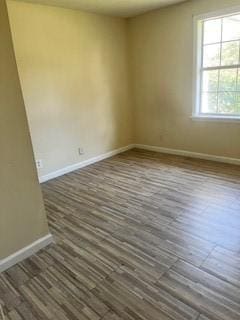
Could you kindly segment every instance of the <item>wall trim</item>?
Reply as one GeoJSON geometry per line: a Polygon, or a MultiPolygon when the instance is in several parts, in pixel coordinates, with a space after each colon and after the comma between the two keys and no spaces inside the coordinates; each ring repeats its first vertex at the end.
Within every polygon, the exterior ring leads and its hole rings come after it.
{"type": "Polygon", "coordinates": [[[130,145],[116,149],[106,153],[80,162],[72,165],[67,166],[63,168],[50,173],[39,177],[39,182],[42,183],[61,176],[63,175],[79,169],[95,163],[113,156],[131,149],[135,146],[130,144],[130,145]]]}
{"type": "Polygon", "coordinates": [[[240,165],[240,159],[220,156],[201,153],[192,152],[190,151],[177,149],[167,148],[149,145],[139,144],[130,144],[130,145],[120,148],[114,150],[100,155],[69,166],[63,168],[50,173],[39,177],[39,183],[43,183],[55,178],[59,177],[63,175],[85,167],[87,166],[103,160],[109,158],[118,154],[129,150],[135,148],[152,151],[163,153],[188,157],[224,163],[238,165],[240,165]]]}
{"type": "Polygon", "coordinates": [[[8,269],[14,265],[22,261],[31,256],[37,252],[53,242],[54,242],[54,240],[52,234],[49,234],[37,240],[31,244],[23,248],[9,256],[1,260],[0,261],[0,273],[8,269]]]}
{"type": "Polygon", "coordinates": [[[207,160],[224,163],[238,165],[240,165],[240,159],[227,157],[220,156],[194,152],[183,150],[167,148],[140,144],[135,144],[134,147],[140,149],[152,151],[169,154],[176,155],[184,156],[187,157],[200,159],[207,160]]]}

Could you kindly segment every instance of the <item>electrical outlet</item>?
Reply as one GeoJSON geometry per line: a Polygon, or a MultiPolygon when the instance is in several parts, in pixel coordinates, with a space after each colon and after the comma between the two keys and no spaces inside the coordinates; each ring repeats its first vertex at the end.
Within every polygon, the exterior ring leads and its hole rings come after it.
{"type": "Polygon", "coordinates": [[[79,155],[83,155],[84,153],[84,149],[80,147],[79,146],[78,151],[79,155]]]}
{"type": "Polygon", "coordinates": [[[37,169],[42,169],[43,167],[43,165],[42,160],[36,160],[36,163],[37,169]]]}

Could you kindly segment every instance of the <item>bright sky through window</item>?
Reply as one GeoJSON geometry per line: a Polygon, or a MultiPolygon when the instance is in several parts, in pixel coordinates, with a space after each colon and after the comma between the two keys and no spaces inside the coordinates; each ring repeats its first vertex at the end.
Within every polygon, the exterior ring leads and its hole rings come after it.
{"type": "Polygon", "coordinates": [[[198,110],[196,110],[197,115],[228,116],[240,117],[240,14],[234,14],[236,15],[227,16],[201,21],[201,46],[199,46],[200,66],[198,66],[200,74],[199,79],[199,98],[198,110]]]}

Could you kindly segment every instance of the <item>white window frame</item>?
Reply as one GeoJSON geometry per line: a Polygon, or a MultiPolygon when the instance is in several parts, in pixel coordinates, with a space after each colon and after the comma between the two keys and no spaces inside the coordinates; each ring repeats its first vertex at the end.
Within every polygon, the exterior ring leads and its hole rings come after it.
{"type": "Polygon", "coordinates": [[[201,104],[201,77],[202,59],[203,47],[202,49],[203,43],[203,31],[202,24],[204,20],[218,18],[229,15],[238,14],[240,13],[240,5],[232,8],[227,8],[219,11],[211,12],[199,15],[193,17],[194,42],[193,59],[194,64],[193,67],[193,105],[192,120],[207,120],[223,121],[240,122],[240,115],[226,115],[214,114],[212,115],[208,114],[204,115],[204,114],[200,112],[201,104]]]}

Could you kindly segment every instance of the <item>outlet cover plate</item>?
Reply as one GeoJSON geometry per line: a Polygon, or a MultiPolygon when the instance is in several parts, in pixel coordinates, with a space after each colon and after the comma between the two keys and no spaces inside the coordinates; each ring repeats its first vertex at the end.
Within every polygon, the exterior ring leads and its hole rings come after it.
{"type": "Polygon", "coordinates": [[[37,169],[42,169],[43,168],[43,164],[42,160],[36,160],[36,163],[37,169]]]}

